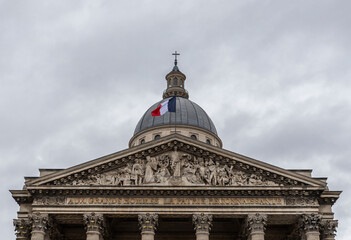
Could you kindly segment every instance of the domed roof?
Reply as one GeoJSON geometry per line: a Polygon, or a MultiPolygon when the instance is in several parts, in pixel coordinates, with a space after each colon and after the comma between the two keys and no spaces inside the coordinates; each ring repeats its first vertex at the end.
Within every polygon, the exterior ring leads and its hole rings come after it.
{"type": "Polygon", "coordinates": [[[147,129],[159,126],[173,125],[188,125],[198,127],[210,131],[216,135],[217,135],[216,129],[212,121],[206,113],[200,106],[184,97],[176,96],[176,112],[168,112],[161,116],[153,117],[150,113],[159,106],[161,103],[171,98],[166,98],[154,104],[147,110],[138,123],[135,129],[134,134],[135,135],[140,132],[147,129]]]}

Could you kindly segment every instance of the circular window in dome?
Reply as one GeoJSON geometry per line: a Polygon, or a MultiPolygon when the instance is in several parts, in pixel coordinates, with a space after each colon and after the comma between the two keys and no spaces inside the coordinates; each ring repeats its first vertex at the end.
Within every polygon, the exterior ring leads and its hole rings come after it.
{"type": "Polygon", "coordinates": [[[197,136],[193,134],[193,135],[190,136],[192,139],[197,140],[197,136]]]}

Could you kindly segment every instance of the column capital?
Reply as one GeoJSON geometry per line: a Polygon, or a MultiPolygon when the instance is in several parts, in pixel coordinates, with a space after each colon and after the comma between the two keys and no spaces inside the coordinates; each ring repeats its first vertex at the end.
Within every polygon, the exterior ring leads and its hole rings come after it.
{"type": "Polygon", "coordinates": [[[211,229],[212,226],[213,216],[212,214],[208,214],[201,213],[197,214],[193,214],[192,221],[193,221],[194,229],[197,232],[195,233],[204,232],[209,233],[211,229]]]}
{"type": "Polygon", "coordinates": [[[266,228],[267,222],[267,215],[265,214],[261,214],[257,213],[255,214],[250,214],[248,215],[246,224],[248,233],[251,234],[255,232],[264,232],[266,228]]]}
{"type": "Polygon", "coordinates": [[[16,239],[19,240],[25,240],[29,239],[30,234],[31,230],[31,221],[28,219],[14,219],[13,222],[15,229],[16,239]]]}
{"type": "Polygon", "coordinates": [[[83,219],[86,225],[86,228],[87,232],[98,232],[101,234],[103,233],[104,225],[104,219],[103,214],[99,213],[92,212],[90,213],[86,213],[83,215],[83,219]]]}
{"type": "Polygon", "coordinates": [[[336,220],[322,220],[321,224],[321,228],[322,234],[323,239],[335,239],[337,229],[336,231],[336,229],[338,226],[338,221],[336,220]]]}
{"type": "Polygon", "coordinates": [[[311,214],[305,214],[301,215],[299,224],[300,226],[300,231],[306,232],[319,232],[321,221],[321,215],[313,213],[311,214]]]}
{"type": "Polygon", "coordinates": [[[154,213],[146,213],[144,214],[140,214],[139,213],[138,218],[140,229],[142,233],[147,232],[155,232],[158,224],[158,214],[154,213]]]}
{"type": "Polygon", "coordinates": [[[32,224],[32,232],[36,231],[40,232],[44,232],[48,229],[48,225],[49,219],[48,214],[46,214],[38,212],[35,212],[31,214],[30,217],[29,217],[32,224]]]}

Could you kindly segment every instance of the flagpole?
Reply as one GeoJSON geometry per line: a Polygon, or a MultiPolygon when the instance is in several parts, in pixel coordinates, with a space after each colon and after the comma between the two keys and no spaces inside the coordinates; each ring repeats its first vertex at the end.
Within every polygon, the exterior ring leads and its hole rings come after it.
{"type": "Polygon", "coordinates": [[[176,133],[176,112],[174,112],[175,114],[175,135],[176,133]]]}

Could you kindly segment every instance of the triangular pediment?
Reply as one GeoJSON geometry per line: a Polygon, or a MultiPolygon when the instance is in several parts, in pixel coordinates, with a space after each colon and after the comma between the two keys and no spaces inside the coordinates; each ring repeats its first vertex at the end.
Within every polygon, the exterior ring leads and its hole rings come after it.
{"type": "Polygon", "coordinates": [[[136,186],[246,186],[261,186],[286,187],[303,186],[324,187],[325,183],[315,179],[250,158],[222,149],[199,142],[180,135],[173,135],[151,142],[100,158],[66,169],[29,181],[26,185],[35,186],[51,185],[62,186],[136,186]]]}

